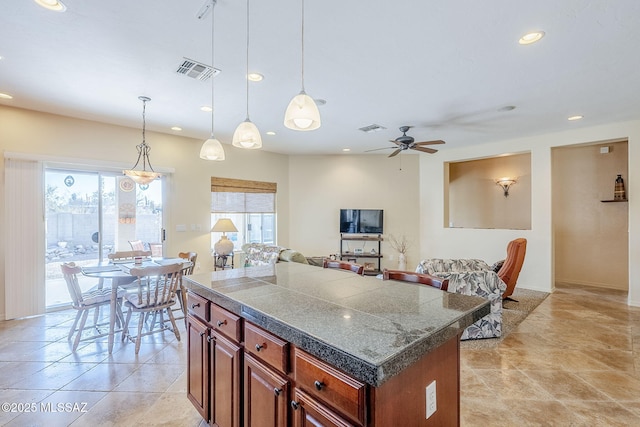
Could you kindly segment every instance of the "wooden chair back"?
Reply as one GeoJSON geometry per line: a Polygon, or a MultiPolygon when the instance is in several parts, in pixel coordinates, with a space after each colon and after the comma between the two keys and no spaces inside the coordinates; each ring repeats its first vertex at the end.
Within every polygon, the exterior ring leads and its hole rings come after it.
{"type": "Polygon", "coordinates": [[[143,251],[145,250],[145,246],[143,242],[140,240],[132,240],[134,241],[129,241],[130,246],[133,251],[143,251]]]}
{"type": "Polygon", "coordinates": [[[448,288],[449,279],[444,279],[424,273],[420,273],[405,271],[383,269],[383,280],[395,280],[422,284],[434,287],[446,291],[448,288]]]}
{"type": "Polygon", "coordinates": [[[518,238],[509,242],[507,249],[507,255],[503,264],[497,274],[507,286],[506,290],[503,294],[503,299],[509,297],[514,291],[518,277],[524,262],[526,251],[527,240],[524,238],[518,238]]]}
{"type": "Polygon", "coordinates": [[[61,268],[63,276],[67,285],[67,288],[73,303],[73,306],[77,308],[83,306],[83,300],[82,291],[79,285],[78,279],[77,275],[81,273],[81,268],[72,262],[70,263],[65,263],[61,264],[61,268]]]}
{"type": "Polygon", "coordinates": [[[154,308],[159,309],[172,305],[175,301],[175,295],[181,279],[182,264],[178,263],[164,266],[149,266],[130,269],[129,274],[136,277],[137,289],[137,298],[133,299],[129,297],[126,298],[134,305],[136,310],[148,308],[154,308]]]}
{"type": "Polygon", "coordinates": [[[196,252],[180,252],[177,257],[187,260],[191,262],[191,265],[183,269],[183,275],[189,275],[193,274],[193,271],[196,263],[197,257],[198,256],[196,252]]]}
{"type": "Polygon", "coordinates": [[[354,272],[359,275],[363,275],[364,271],[364,266],[360,264],[345,261],[325,259],[323,261],[323,268],[332,268],[346,270],[354,272]]]}

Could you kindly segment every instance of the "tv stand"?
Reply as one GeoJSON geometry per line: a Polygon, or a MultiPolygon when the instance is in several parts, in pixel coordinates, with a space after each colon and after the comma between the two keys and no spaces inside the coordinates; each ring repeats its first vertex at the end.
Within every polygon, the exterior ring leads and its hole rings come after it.
{"type": "MultiPolygon", "coordinates": [[[[340,253],[339,251],[340,260],[345,260],[354,262],[358,262],[358,259],[371,259],[375,260],[374,264],[377,264],[377,268],[365,268],[364,274],[369,275],[376,275],[381,273],[381,259],[383,256],[381,253],[381,243],[383,239],[381,235],[350,234],[345,233],[341,233],[340,244],[340,253]],[[351,248],[348,242],[358,242],[356,247],[351,248]],[[374,243],[373,247],[367,248],[367,242],[372,242],[374,243]]],[[[370,263],[365,263],[366,265],[370,263]]]]}

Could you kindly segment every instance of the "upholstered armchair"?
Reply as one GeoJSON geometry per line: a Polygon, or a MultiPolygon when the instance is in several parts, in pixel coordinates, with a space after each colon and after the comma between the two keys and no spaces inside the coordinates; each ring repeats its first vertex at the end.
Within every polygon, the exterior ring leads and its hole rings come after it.
{"type": "Polygon", "coordinates": [[[502,293],[506,290],[506,285],[490,267],[484,261],[475,259],[425,259],[418,265],[416,272],[429,274],[449,281],[447,289],[448,292],[484,297],[490,301],[490,313],[464,330],[461,340],[500,337],[502,330],[502,293]]]}

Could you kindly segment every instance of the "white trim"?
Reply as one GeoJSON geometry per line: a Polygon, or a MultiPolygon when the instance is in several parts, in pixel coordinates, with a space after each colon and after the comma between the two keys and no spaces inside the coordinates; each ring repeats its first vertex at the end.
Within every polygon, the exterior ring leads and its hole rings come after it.
{"type": "MultiPolygon", "coordinates": [[[[134,164],[119,162],[107,161],[95,159],[64,157],[17,152],[5,151],[4,156],[5,159],[9,158],[13,159],[22,160],[37,161],[45,163],[46,167],[70,169],[84,169],[88,167],[92,169],[99,167],[102,171],[117,172],[121,172],[125,169],[129,169],[134,164]]],[[[166,174],[170,174],[175,173],[175,168],[167,167],[154,167],[154,171],[166,174]]]]}

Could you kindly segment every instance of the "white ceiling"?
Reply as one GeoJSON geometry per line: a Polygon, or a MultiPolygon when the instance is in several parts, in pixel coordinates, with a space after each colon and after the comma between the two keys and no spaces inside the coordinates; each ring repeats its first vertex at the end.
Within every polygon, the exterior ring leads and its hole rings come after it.
{"type": "MultiPolygon", "coordinates": [[[[263,82],[250,84],[250,117],[262,133],[264,150],[291,154],[331,154],[349,146],[354,154],[390,145],[387,140],[400,136],[399,125],[416,126],[408,132],[418,140],[445,139],[447,148],[638,118],[640,110],[640,0],[491,0],[420,1],[416,0],[306,0],[305,43],[305,85],[308,95],[328,102],[321,108],[322,128],[311,132],[296,132],[283,127],[284,109],[301,87],[300,0],[251,1],[250,46],[250,70],[265,74],[263,82]],[[518,37],[531,30],[544,30],[547,34],[537,45],[519,46],[518,37]],[[375,123],[388,129],[367,134],[357,129],[375,123]],[[582,121],[568,122],[567,116],[585,115],[582,121]],[[499,111],[509,105],[518,107],[512,111],[499,111]]],[[[48,11],[31,0],[3,0],[0,23],[0,90],[15,97],[0,104],[141,128],[142,94],[153,99],[147,106],[147,129],[205,140],[210,135],[210,114],[198,109],[211,103],[211,81],[202,82],[175,73],[184,56],[211,65],[211,14],[201,21],[195,16],[206,0],[115,0],[105,1],[63,0],[68,9],[63,13],[48,11]],[[170,126],[182,126],[183,132],[170,131],[170,126]]],[[[228,144],[236,126],[245,119],[246,1],[218,0],[215,10],[215,67],[222,71],[215,79],[215,136],[228,144]]]]}

